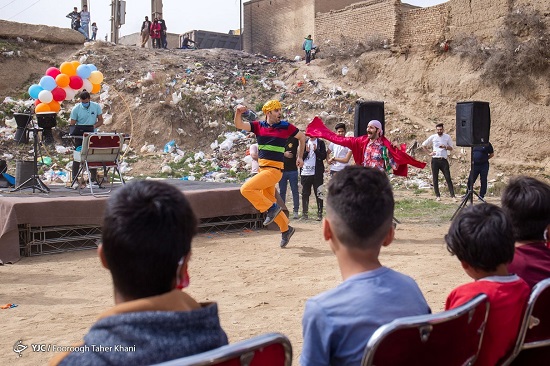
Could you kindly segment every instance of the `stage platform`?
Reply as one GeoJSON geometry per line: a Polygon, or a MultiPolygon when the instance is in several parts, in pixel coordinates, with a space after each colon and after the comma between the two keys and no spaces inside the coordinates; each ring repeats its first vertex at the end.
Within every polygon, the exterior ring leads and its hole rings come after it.
{"type": "MultiPolygon", "coordinates": [[[[72,250],[86,249],[96,247],[101,234],[101,225],[103,213],[108,196],[98,198],[91,196],[80,196],[77,190],[68,189],[63,185],[47,185],[51,190],[49,195],[28,189],[17,192],[11,192],[7,189],[0,191],[0,263],[13,263],[19,260],[21,256],[37,255],[72,250]]],[[[188,199],[199,221],[199,228],[203,231],[217,231],[261,228],[264,215],[259,213],[240,193],[240,184],[200,182],[167,179],[163,181],[179,188],[188,199]]],[[[116,183],[112,193],[122,185],[116,183]]]]}

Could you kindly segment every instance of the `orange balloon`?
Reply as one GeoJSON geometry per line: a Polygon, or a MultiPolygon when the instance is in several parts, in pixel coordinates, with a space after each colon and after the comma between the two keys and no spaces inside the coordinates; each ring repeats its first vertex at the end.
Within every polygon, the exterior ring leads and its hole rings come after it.
{"type": "Polygon", "coordinates": [[[71,61],[70,63],[72,64],[75,70],[75,73],[78,67],[79,65],[80,67],[80,62],[78,61],[71,61]]]}
{"type": "Polygon", "coordinates": [[[35,108],[35,113],[44,112],[51,112],[50,106],[48,104],[44,103],[39,103],[35,108]]]}
{"type": "Polygon", "coordinates": [[[56,113],[60,111],[61,107],[60,108],[60,103],[54,100],[52,100],[48,105],[51,111],[56,113]]]}
{"type": "Polygon", "coordinates": [[[101,89],[101,85],[99,84],[92,84],[92,88],[91,93],[94,94],[98,93],[101,89]]]}
{"type": "Polygon", "coordinates": [[[64,74],[70,77],[76,75],[76,69],[71,62],[63,62],[60,66],[60,68],[59,68],[62,74],[64,74]]]}
{"type": "Polygon", "coordinates": [[[70,77],[66,74],[62,74],[64,73],[57,75],[55,79],[56,83],[59,87],[63,88],[68,86],[70,81],[70,77]]]}

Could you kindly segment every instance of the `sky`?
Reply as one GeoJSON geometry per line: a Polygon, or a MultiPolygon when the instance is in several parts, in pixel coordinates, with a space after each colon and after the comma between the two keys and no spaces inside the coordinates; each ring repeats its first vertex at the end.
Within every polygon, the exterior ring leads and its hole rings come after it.
{"type": "MultiPolygon", "coordinates": [[[[163,0],[163,7],[164,18],[169,32],[179,34],[192,30],[202,30],[225,33],[240,28],[240,22],[239,9],[241,0],[163,0]]],[[[13,21],[22,23],[39,24],[61,27],[70,27],[70,20],[65,17],[76,5],[80,11],[81,0],[0,0],[0,19],[13,21]]],[[[144,16],[150,14],[151,0],[126,0],[126,23],[121,27],[119,35],[122,36],[139,32],[144,16]]],[[[96,22],[98,27],[98,38],[104,39],[105,35],[110,33],[111,0],[88,0],[88,7],[91,14],[91,22],[96,22]]],[[[402,0],[402,2],[424,7],[439,4],[448,0],[402,0]]]]}

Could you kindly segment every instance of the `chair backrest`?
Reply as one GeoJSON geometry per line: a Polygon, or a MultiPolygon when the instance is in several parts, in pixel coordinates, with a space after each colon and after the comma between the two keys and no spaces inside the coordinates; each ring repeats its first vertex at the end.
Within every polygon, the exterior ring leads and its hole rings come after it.
{"type": "Polygon", "coordinates": [[[87,132],[83,134],[83,140],[81,153],[82,161],[95,162],[112,162],[116,160],[122,148],[124,140],[123,134],[119,133],[99,133],[95,132],[91,133],[87,132]]]}
{"type": "Polygon", "coordinates": [[[202,353],[158,364],[157,366],[204,366],[208,365],[231,366],[290,366],[292,362],[292,347],[288,338],[282,334],[278,333],[268,333],[202,353]]]}
{"type": "Polygon", "coordinates": [[[517,364],[518,365],[547,365],[550,361],[550,277],[535,285],[532,289],[513,353],[507,360],[503,362],[503,365],[517,364]]]}
{"type": "Polygon", "coordinates": [[[456,308],[435,314],[399,318],[377,329],[368,341],[362,361],[362,366],[379,365],[389,366],[396,365],[471,365],[477,357],[481,344],[489,309],[489,302],[486,294],[479,294],[468,302],[456,308]]]}

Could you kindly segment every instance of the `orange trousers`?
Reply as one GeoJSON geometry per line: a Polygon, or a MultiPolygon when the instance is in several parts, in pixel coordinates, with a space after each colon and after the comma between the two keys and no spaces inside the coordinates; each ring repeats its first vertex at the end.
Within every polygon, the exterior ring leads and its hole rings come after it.
{"type": "MultiPolygon", "coordinates": [[[[282,176],[282,171],[272,168],[260,168],[259,173],[249,179],[242,185],[240,190],[242,195],[257,209],[262,213],[267,211],[276,201],[275,190],[275,186],[280,180],[282,176]]],[[[274,220],[279,227],[281,232],[287,231],[289,220],[282,210],[274,220]]]]}

